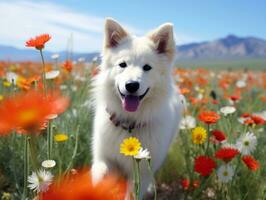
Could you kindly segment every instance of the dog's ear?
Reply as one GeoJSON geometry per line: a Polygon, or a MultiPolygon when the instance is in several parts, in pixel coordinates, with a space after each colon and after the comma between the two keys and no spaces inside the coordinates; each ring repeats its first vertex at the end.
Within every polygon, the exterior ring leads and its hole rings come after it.
{"type": "Polygon", "coordinates": [[[160,26],[156,29],[148,34],[148,36],[155,44],[156,52],[157,50],[158,54],[165,54],[171,58],[171,59],[174,57],[176,49],[175,44],[173,33],[173,24],[169,23],[166,23],[160,26]]]}
{"type": "Polygon", "coordinates": [[[104,44],[105,48],[112,48],[118,46],[119,42],[124,38],[128,36],[128,35],[127,31],[123,28],[122,27],[119,23],[114,20],[110,18],[107,18],[105,22],[105,42],[104,44]]]}

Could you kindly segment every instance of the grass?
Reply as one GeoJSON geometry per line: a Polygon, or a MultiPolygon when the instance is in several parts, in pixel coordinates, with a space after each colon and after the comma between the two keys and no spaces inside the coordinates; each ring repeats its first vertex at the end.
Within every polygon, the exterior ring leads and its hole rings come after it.
{"type": "Polygon", "coordinates": [[[266,59],[264,58],[258,59],[254,59],[250,58],[250,59],[239,59],[231,60],[198,60],[188,61],[190,60],[184,61],[177,61],[177,62],[176,66],[180,68],[191,68],[195,69],[201,67],[199,68],[216,69],[220,70],[223,69],[231,69],[233,70],[238,69],[242,70],[246,69],[251,70],[261,70],[265,71],[266,69],[266,59]]]}

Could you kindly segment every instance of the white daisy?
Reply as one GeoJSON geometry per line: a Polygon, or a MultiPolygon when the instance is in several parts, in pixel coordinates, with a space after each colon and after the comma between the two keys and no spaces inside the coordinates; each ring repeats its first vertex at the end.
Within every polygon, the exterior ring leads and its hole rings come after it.
{"type": "Polygon", "coordinates": [[[239,80],[236,82],[236,86],[239,88],[243,88],[247,86],[245,85],[247,85],[245,80],[239,80]]]}
{"type": "Polygon", "coordinates": [[[16,84],[16,83],[18,76],[16,73],[12,72],[7,72],[6,74],[6,78],[9,83],[11,83],[16,84]]]}
{"type": "Polygon", "coordinates": [[[180,122],[180,129],[191,129],[196,127],[196,121],[194,117],[190,116],[186,116],[182,118],[180,122]]]}
{"type": "Polygon", "coordinates": [[[140,149],[137,155],[134,156],[135,159],[151,159],[150,152],[149,153],[148,149],[146,149],[140,148],[140,149]]]}
{"type": "Polygon", "coordinates": [[[53,168],[56,164],[57,163],[53,160],[44,160],[41,165],[43,166],[41,167],[48,168],[53,168]]]}
{"type": "Polygon", "coordinates": [[[224,114],[224,116],[226,116],[235,112],[236,110],[236,108],[232,106],[224,106],[226,107],[222,107],[220,110],[220,112],[224,114]]]}
{"type": "Polygon", "coordinates": [[[48,79],[46,80],[51,79],[55,79],[57,76],[58,78],[58,76],[60,72],[58,70],[54,70],[52,71],[46,72],[45,75],[45,79],[48,79]]]}
{"type": "Polygon", "coordinates": [[[244,155],[245,155],[249,154],[255,150],[257,143],[257,139],[255,135],[251,132],[248,132],[244,135],[243,135],[238,139],[236,144],[239,151],[244,155]]]}
{"type": "Polygon", "coordinates": [[[234,169],[229,165],[221,165],[217,171],[217,173],[219,181],[224,182],[222,183],[227,183],[232,180],[234,173],[234,169]]]}
{"type": "Polygon", "coordinates": [[[44,192],[48,190],[49,186],[52,182],[53,178],[53,174],[52,176],[51,172],[43,170],[41,170],[36,173],[37,172],[33,172],[28,178],[28,182],[30,183],[28,186],[30,189],[39,193],[40,192],[44,192]]]}
{"type": "Polygon", "coordinates": [[[58,59],[60,55],[58,54],[54,54],[50,57],[55,60],[58,59]]]}

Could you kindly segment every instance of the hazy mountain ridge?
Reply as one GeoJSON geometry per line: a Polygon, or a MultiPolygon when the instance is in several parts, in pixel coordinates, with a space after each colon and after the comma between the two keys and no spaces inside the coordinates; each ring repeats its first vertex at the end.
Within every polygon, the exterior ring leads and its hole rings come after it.
{"type": "Polygon", "coordinates": [[[262,39],[253,37],[238,37],[234,35],[228,35],[227,37],[208,42],[194,43],[178,46],[177,47],[177,59],[216,59],[214,58],[220,59],[243,58],[251,57],[254,58],[260,58],[266,56],[266,41],[262,39]]]}
{"type": "MultiPolygon", "coordinates": [[[[186,60],[209,59],[227,59],[250,58],[261,58],[266,57],[266,40],[254,37],[240,37],[233,35],[228,35],[227,37],[211,41],[202,42],[198,43],[191,43],[177,46],[177,60],[186,60]]],[[[0,60],[21,61],[40,61],[40,56],[36,50],[32,49],[19,49],[12,47],[8,46],[0,45],[0,60]]],[[[99,53],[95,52],[93,53],[73,53],[72,58],[75,60],[81,57],[85,58],[87,61],[91,61],[95,56],[99,55],[99,53]]],[[[47,61],[51,60],[51,56],[55,53],[45,50],[44,53],[45,58],[47,61]]],[[[63,51],[58,53],[61,61],[67,59],[67,52],[63,51]]]]}

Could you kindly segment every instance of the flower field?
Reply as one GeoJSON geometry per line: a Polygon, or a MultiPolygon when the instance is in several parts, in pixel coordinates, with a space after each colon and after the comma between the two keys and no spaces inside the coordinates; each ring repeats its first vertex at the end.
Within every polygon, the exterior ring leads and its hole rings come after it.
{"type": "MultiPolygon", "coordinates": [[[[21,199],[107,199],[123,199],[126,188],[123,180],[118,181],[113,177],[107,177],[96,187],[87,179],[84,170],[90,168],[91,158],[90,148],[91,140],[91,124],[93,113],[90,91],[92,78],[97,75],[97,59],[87,63],[82,58],[76,61],[67,56],[64,62],[59,62],[57,54],[53,56],[53,62],[46,62],[43,56],[46,42],[50,42],[51,36],[45,34],[29,40],[25,44],[26,48],[35,48],[40,57],[40,63],[26,62],[22,63],[0,62],[0,183],[0,196],[2,200],[21,199]]],[[[266,199],[266,159],[266,73],[262,71],[250,70],[202,69],[175,68],[172,73],[176,81],[176,85],[180,90],[184,110],[180,125],[180,131],[178,136],[171,146],[168,157],[161,169],[156,175],[157,199],[266,199]]],[[[135,137],[130,137],[120,145],[120,153],[138,160],[147,159],[152,166],[148,149],[142,149],[139,141],[135,137]]],[[[153,199],[155,195],[151,194],[147,199],[153,199]]]]}

